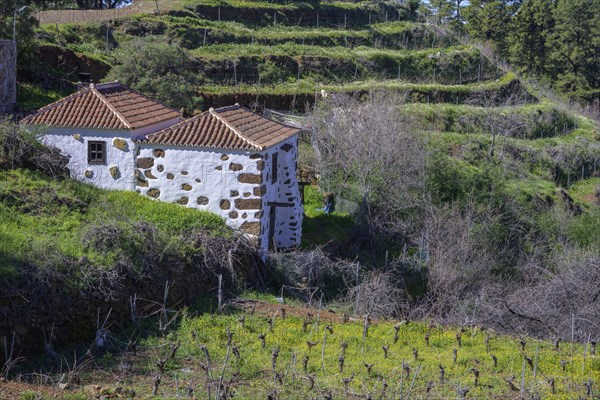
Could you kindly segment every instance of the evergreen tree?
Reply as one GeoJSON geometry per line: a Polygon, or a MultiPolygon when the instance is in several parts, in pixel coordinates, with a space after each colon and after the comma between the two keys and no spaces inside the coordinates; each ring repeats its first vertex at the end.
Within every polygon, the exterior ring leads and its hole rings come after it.
{"type": "Polygon", "coordinates": [[[556,27],[550,39],[552,49],[551,58],[556,69],[557,85],[560,90],[576,93],[591,100],[599,97],[598,89],[600,88],[600,0],[558,0],[554,15],[556,27]],[[596,88],[596,94],[592,93],[596,88]]]}
{"type": "Polygon", "coordinates": [[[471,0],[469,4],[464,10],[464,14],[466,21],[466,30],[471,38],[493,42],[500,55],[507,56],[507,38],[512,17],[520,5],[520,1],[508,0],[471,0]]]}
{"type": "Polygon", "coordinates": [[[554,23],[553,12],[554,4],[553,0],[525,0],[519,10],[514,17],[511,26],[511,33],[509,36],[510,54],[510,58],[514,65],[527,73],[539,76],[543,76],[547,74],[550,69],[547,64],[549,59],[550,47],[549,40],[554,28],[554,23]]]}
{"type": "Polygon", "coordinates": [[[447,24],[451,25],[453,29],[460,33],[464,31],[464,23],[463,8],[470,3],[466,0],[429,0],[430,7],[437,23],[442,24],[447,24]]]}

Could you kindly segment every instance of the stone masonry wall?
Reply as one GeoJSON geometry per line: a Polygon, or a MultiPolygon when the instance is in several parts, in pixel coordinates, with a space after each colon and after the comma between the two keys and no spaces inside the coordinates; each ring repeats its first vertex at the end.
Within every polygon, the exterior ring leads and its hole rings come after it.
{"type": "Polygon", "coordinates": [[[267,192],[263,184],[264,154],[259,153],[218,149],[208,149],[193,147],[181,147],[140,144],[137,152],[135,176],[137,191],[146,196],[168,202],[173,202],[190,207],[213,212],[223,217],[230,226],[240,228],[243,232],[256,236],[260,236],[260,224],[263,207],[262,196],[267,192]]]}

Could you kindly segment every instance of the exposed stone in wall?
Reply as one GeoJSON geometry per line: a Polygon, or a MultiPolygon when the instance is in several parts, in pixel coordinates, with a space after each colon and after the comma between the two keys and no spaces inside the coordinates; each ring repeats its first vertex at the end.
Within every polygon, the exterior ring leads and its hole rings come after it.
{"type": "Polygon", "coordinates": [[[156,188],[152,188],[147,191],[147,195],[150,197],[154,198],[158,198],[160,195],[160,190],[156,188]]]}
{"type": "Polygon", "coordinates": [[[231,204],[229,200],[223,199],[220,202],[220,208],[223,210],[229,210],[231,208],[231,204]]]}
{"type": "Polygon", "coordinates": [[[262,159],[262,155],[257,153],[250,155],[250,159],[262,159]]]}
{"type": "Polygon", "coordinates": [[[172,180],[175,178],[174,174],[170,173],[167,173],[167,179],[172,180]]]}
{"type": "Polygon", "coordinates": [[[243,173],[238,176],[238,181],[241,183],[257,184],[261,184],[262,182],[262,175],[258,174],[243,173]]]}
{"type": "Polygon", "coordinates": [[[89,179],[91,179],[92,178],[94,174],[92,170],[91,169],[87,169],[86,171],[85,169],[84,176],[89,179]]]}
{"type": "Polygon", "coordinates": [[[254,215],[255,218],[261,218],[263,216],[263,212],[261,211],[257,212],[254,215]]]}
{"type": "Polygon", "coordinates": [[[127,147],[127,143],[124,139],[116,138],[113,141],[113,146],[118,149],[121,150],[125,150],[127,147]]]}
{"type": "Polygon", "coordinates": [[[113,165],[113,166],[110,167],[109,170],[110,173],[113,178],[116,179],[120,176],[119,172],[119,168],[118,167],[113,165]]]}
{"type": "Polygon", "coordinates": [[[163,158],[165,155],[165,151],[161,149],[154,149],[153,152],[154,157],[159,158],[163,158]]]}
{"type": "Polygon", "coordinates": [[[157,179],[156,176],[154,176],[151,172],[151,170],[147,170],[145,171],[144,172],[144,176],[149,179],[157,179]]]}
{"type": "Polygon", "coordinates": [[[202,182],[200,178],[196,178],[195,181],[195,182],[200,183],[202,182]]]}
{"type": "Polygon", "coordinates": [[[74,134],[73,137],[75,140],[80,141],[82,140],[81,135],[79,134],[74,134]]]}
{"type": "Polygon", "coordinates": [[[245,233],[257,236],[261,235],[260,234],[260,223],[258,222],[245,222],[240,226],[240,230],[245,233]]]}
{"type": "Polygon", "coordinates": [[[248,214],[247,213],[243,213],[242,216],[243,219],[246,219],[248,214]]]}
{"type": "Polygon", "coordinates": [[[257,162],[257,169],[258,171],[262,171],[264,169],[265,163],[266,162],[262,161],[263,160],[257,162]]]}
{"type": "Polygon", "coordinates": [[[207,205],[209,201],[209,198],[204,196],[199,196],[197,200],[197,204],[200,205],[207,205]]]}
{"type": "Polygon", "coordinates": [[[236,211],[232,211],[228,214],[229,218],[234,219],[238,218],[238,213],[236,211]]]}
{"type": "Polygon", "coordinates": [[[157,170],[160,174],[161,173],[164,171],[164,166],[162,165],[157,165],[157,170]]]}
{"type": "Polygon", "coordinates": [[[183,205],[187,205],[189,201],[189,198],[185,196],[183,196],[176,202],[179,204],[183,205]]]}
{"type": "Polygon", "coordinates": [[[220,171],[222,170],[222,166],[220,165],[219,165],[215,167],[215,170],[220,171]]]}
{"type": "Polygon", "coordinates": [[[253,194],[249,192],[248,192],[244,192],[243,195],[245,197],[249,197],[253,194]]]}
{"type": "Polygon", "coordinates": [[[229,168],[232,171],[239,171],[243,169],[243,166],[241,164],[237,163],[230,163],[229,168]]]}
{"type": "Polygon", "coordinates": [[[230,197],[238,197],[239,195],[239,191],[235,190],[231,190],[230,193],[230,197]]]}
{"type": "Polygon", "coordinates": [[[262,207],[262,203],[261,199],[235,199],[235,207],[240,210],[260,210],[262,207]]]}
{"type": "Polygon", "coordinates": [[[184,170],[182,170],[181,173],[183,175],[188,175],[188,171],[184,170]]]}
{"type": "Polygon", "coordinates": [[[257,196],[262,196],[266,194],[266,185],[263,185],[259,187],[255,187],[253,190],[254,195],[257,196]]]}
{"type": "Polygon", "coordinates": [[[150,184],[146,181],[139,178],[137,178],[136,181],[136,186],[141,187],[148,187],[149,185],[150,184]]]}
{"type": "Polygon", "coordinates": [[[193,190],[192,189],[192,186],[189,184],[186,183],[182,185],[182,190],[189,191],[193,190]]]}
{"type": "Polygon", "coordinates": [[[154,159],[149,157],[145,157],[147,158],[138,158],[136,161],[136,166],[139,168],[143,169],[147,169],[152,168],[152,167],[154,164],[154,159]]]}
{"type": "Polygon", "coordinates": [[[229,160],[229,156],[224,154],[225,155],[223,155],[219,158],[223,161],[225,161],[229,160]]]}

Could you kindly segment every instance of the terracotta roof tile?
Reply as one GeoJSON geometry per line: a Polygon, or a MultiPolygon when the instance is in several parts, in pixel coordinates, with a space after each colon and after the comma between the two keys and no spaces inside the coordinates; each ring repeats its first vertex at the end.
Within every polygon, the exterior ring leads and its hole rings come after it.
{"type": "Polygon", "coordinates": [[[137,129],[180,117],[179,112],[145,96],[117,82],[103,84],[91,85],[73,94],[42,108],[35,113],[23,119],[21,124],[106,129],[137,129]]]}
{"type": "Polygon", "coordinates": [[[236,104],[237,105],[210,110],[157,133],[147,135],[145,140],[139,141],[143,143],[221,148],[249,150],[263,150],[285,140],[298,133],[299,129],[279,123],[264,117],[236,104]]]}

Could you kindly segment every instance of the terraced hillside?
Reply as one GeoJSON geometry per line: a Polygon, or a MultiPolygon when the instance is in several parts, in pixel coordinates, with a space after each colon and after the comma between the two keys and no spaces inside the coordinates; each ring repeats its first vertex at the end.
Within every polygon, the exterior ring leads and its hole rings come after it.
{"type": "Polygon", "coordinates": [[[96,17],[66,13],[54,19],[63,22],[72,14],[74,23],[53,23],[50,14],[41,15],[41,41],[49,48],[57,46],[71,50],[85,62],[74,61],[65,67],[71,74],[68,79],[77,80],[76,70],[88,70],[96,80],[103,78],[110,67],[123,61],[122,47],[133,40],[161,41],[184,47],[195,60],[195,70],[199,76],[198,91],[204,98],[204,108],[223,105],[236,101],[272,108],[304,110],[305,103],[314,101],[316,92],[331,91],[363,92],[375,88],[409,91],[416,94],[416,101],[433,101],[464,102],[470,90],[498,90],[514,84],[514,77],[507,75],[475,47],[460,43],[443,29],[419,21],[412,5],[389,1],[342,2],[324,2],[318,7],[308,2],[284,2],[187,0],[169,4],[160,14],[150,13],[148,8],[138,4],[139,14],[123,17],[124,11],[115,11],[112,21],[87,21],[96,17]]]}
{"type": "MultiPolygon", "coordinates": [[[[431,147],[445,154],[432,179],[442,182],[437,194],[443,199],[456,199],[486,179],[498,161],[505,167],[502,177],[511,196],[522,199],[529,205],[531,199],[541,199],[548,207],[569,197],[558,190],[578,183],[573,200],[579,207],[597,209],[594,181],[597,177],[600,154],[597,128],[593,122],[523,81],[506,67],[501,68],[490,51],[459,40],[446,30],[423,21],[412,2],[380,1],[327,1],[315,2],[235,0],[179,0],[173,1],[137,1],[130,9],[114,11],[114,18],[101,21],[68,10],[57,22],[69,21],[68,15],[73,15],[73,23],[49,23],[51,14],[42,14],[39,35],[42,51],[66,80],[77,81],[77,71],[91,72],[94,80],[119,77],[110,71],[143,45],[157,42],[184,49],[192,61],[190,71],[195,78],[192,89],[202,100],[196,111],[237,102],[254,107],[303,112],[317,100],[334,92],[352,93],[365,97],[372,90],[405,93],[408,104],[404,108],[428,134],[431,147]],[[450,188],[442,173],[460,174],[463,183],[450,188]]],[[[30,86],[21,91],[35,99],[28,104],[39,105],[52,99],[46,91],[44,99],[30,86]]],[[[576,218],[593,218],[587,215],[576,218]]]]}

